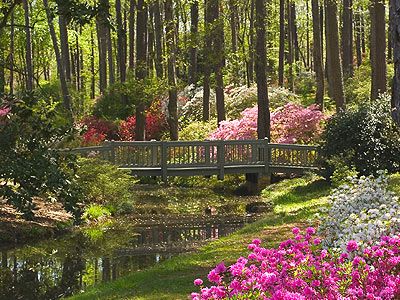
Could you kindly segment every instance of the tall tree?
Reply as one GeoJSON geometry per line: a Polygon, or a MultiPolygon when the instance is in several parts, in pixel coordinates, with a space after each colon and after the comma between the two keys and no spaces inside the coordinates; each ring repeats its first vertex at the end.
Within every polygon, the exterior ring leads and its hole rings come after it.
{"type": "Polygon", "coordinates": [[[169,91],[168,114],[168,121],[170,133],[171,140],[178,140],[178,125],[177,102],[177,97],[176,74],[176,55],[175,32],[175,26],[173,8],[173,4],[172,0],[165,0],[165,10],[166,32],[166,38],[168,58],[168,77],[169,91]]]}
{"type": "Polygon", "coordinates": [[[163,56],[163,30],[162,13],[160,8],[160,4],[159,0],[155,0],[154,7],[155,16],[154,14],[155,37],[155,50],[156,54],[155,61],[156,74],[158,78],[162,78],[164,77],[163,56]]]}
{"type": "Polygon", "coordinates": [[[203,73],[204,71],[203,78],[203,110],[202,108],[203,114],[203,121],[208,121],[210,118],[210,85],[211,67],[210,69],[211,59],[212,36],[211,31],[212,25],[211,0],[205,0],[204,7],[205,29],[205,38],[203,50],[204,54],[203,73]]]}
{"type": "Polygon", "coordinates": [[[64,66],[66,79],[69,83],[71,80],[71,66],[69,48],[68,27],[67,29],[68,21],[68,16],[67,18],[68,11],[68,7],[67,2],[63,1],[58,1],[58,10],[59,16],[58,20],[59,22],[60,40],[61,58],[64,66]]]}
{"type": "Polygon", "coordinates": [[[28,0],[23,0],[22,3],[23,3],[24,13],[25,22],[26,46],[25,56],[26,64],[26,89],[30,92],[33,88],[33,72],[32,51],[32,40],[31,36],[30,15],[30,9],[28,0]]]}
{"type": "Polygon", "coordinates": [[[215,88],[216,94],[216,98],[217,120],[218,124],[226,119],[225,113],[224,90],[223,69],[225,65],[224,34],[224,26],[220,0],[211,0],[212,5],[211,10],[213,13],[213,27],[214,31],[213,38],[215,61],[214,65],[216,86],[215,88]]]}
{"type": "MultiPolygon", "coordinates": [[[[137,0],[137,15],[136,38],[136,78],[141,81],[145,79],[147,75],[147,15],[148,11],[147,6],[145,0],[137,0]]],[[[135,113],[136,119],[135,136],[135,140],[139,141],[143,141],[145,138],[145,105],[143,99],[139,99],[136,105],[136,109],[135,113]]]]}
{"type": "Polygon", "coordinates": [[[190,11],[191,17],[191,29],[190,27],[191,35],[190,60],[189,75],[189,83],[191,84],[195,84],[197,83],[198,61],[198,47],[197,43],[198,37],[199,15],[199,4],[197,0],[196,0],[191,3],[190,11]]]}
{"type": "Polygon", "coordinates": [[[386,70],[386,40],[385,17],[385,7],[384,0],[371,0],[370,6],[371,24],[370,47],[371,75],[371,99],[376,99],[380,93],[384,93],[387,89],[386,70]]]}
{"type": "Polygon", "coordinates": [[[390,27],[392,31],[393,58],[394,68],[394,74],[392,86],[392,115],[395,122],[400,126],[400,13],[400,0],[390,0],[390,21],[391,25],[390,27]]]}
{"type": "Polygon", "coordinates": [[[10,88],[9,86],[10,92],[10,94],[13,95],[14,93],[14,61],[15,41],[15,25],[14,27],[15,18],[14,11],[11,15],[11,19],[10,36],[10,55],[9,59],[10,67],[10,75],[9,80],[10,88]]]}
{"type": "Polygon", "coordinates": [[[293,69],[294,53],[294,49],[293,28],[293,20],[294,20],[292,16],[293,11],[292,10],[291,0],[287,0],[287,8],[288,28],[287,33],[288,33],[287,37],[288,43],[288,52],[287,61],[289,66],[288,83],[288,87],[290,91],[294,91],[294,74],[293,69]]]}
{"type": "Polygon", "coordinates": [[[129,68],[133,70],[135,63],[135,12],[136,0],[130,0],[129,3],[129,68]]]}
{"type": "Polygon", "coordinates": [[[63,101],[64,107],[69,114],[72,114],[72,111],[70,95],[68,89],[66,77],[64,67],[61,59],[61,55],[58,44],[56,33],[54,27],[53,21],[53,17],[48,4],[48,0],[43,0],[43,2],[46,13],[49,28],[49,32],[51,37],[56,58],[58,73],[60,79],[62,96],[63,96],[63,101]]]}
{"type": "Polygon", "coordinates": [[[336,0],[325,0],[326,10],[326,33],[327,55],[327,66],[329,89],[329,93],[332,98],[335,102],[337,111],[345,109],[345,100],[343,84],[343,78],[341,61],[340,57],[339,42],[338,26],[337,13],[337,5],[336,0]]]}
{"type": "Polygon", "coordinates": [[[343,9],[342,18],[343,22],[342,33],[342,60],[344,77],[347,78],[353,76],[353,17],[352,0],[343,0],[343,9]]]}
{"type": "Polygon", "coordinates": [[[319,0],[312,0],[311,4],[312,6],[313,33],[313,53],[314,69],[316,76],[316,82],[317,86],[316,95],[316,104],[319,105],[320,109],[323,110],[324,104],[324,74],[323,69],[322,46],[322,42],[320,33],[321,29],[321,26],[319,12],[319,0]]]}
{"type": "Polygon", "coordinates": [[[270,117],[268,93],[266,72],[267,70],[266,45],[266,30],[265,25],[266,19],[265,4],[265,0],[256,0],[256,21],[255,25],[256,29],[256,53],[255,60],[257,84],[258,108],[257,133],[259,139],[270,138],[270,117]]]}
{"type": "Polygon", "coordinates": [[[279,41],[279,55],[278,76],[278,83],[280,87],[283,87],[284,76],[284,72],[285,44],[285,0],[279,0],[279,21],[280,30],[279,41]]]}
{"type": "Polygon", "coordinates": [[[121,9],[121,0],[116,0],[115,5],[116,12],[117,30],[117,39],[118,49],[117,49],[119,72],[119,77],[121,82],[125,82],[126,80],[126,51],[125,53],[126,33],[123,24],[121,9]]]}
{"type": "Polygon", "coordinates": [[[361,39],[361,23],[360,10],[358,9],[355,14],[355,24],[354,28],[355,30],[355,43],[357,62],[357,66],[359,67],[362,63],[362,58],[361,39]]]}

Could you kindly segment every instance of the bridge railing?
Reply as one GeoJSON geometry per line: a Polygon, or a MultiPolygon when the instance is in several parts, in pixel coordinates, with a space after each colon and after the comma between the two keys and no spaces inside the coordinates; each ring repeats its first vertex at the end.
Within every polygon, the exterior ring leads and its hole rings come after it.
{"type": "Polygon", "coordinates": [[[162,177],[166,177],[169,170],[184,169],[200,170],[215,169],[219,177],[223,177],[226,169],[254,168],[259,173],[269,173],[271,168],[283,169],[293,168],[318,168],[318,147],[313,146],[286,144],[272,144],[265,140],[238,140],[230,141],[214,140],[212,141],[147,141],[143,142],[135,141],[114,141],[106,142],[101,146],[78,148],[70,151],[78,154],[93,155],[111,162],[122,168],[140,171],[151,170],[160,170],[162,177]]]}

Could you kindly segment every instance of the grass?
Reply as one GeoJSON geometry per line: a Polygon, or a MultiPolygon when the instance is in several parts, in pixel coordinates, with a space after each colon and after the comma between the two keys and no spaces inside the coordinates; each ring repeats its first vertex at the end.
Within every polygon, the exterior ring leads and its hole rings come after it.
{"type": "Polygon", "coordinates": [[[283,181],[270,187],[264,191],[263,196],[276,204],[275,212],[267,215],[262,219],[227,237],[209,243],[194,253],[189,253],[175,257],[151,268],[140,272],[133,273],[114,282],[93,287],[84,293],[70,298],[75,300],[98,299],[187,299],[188,295],[194,290],[193,280],[198,277],[205,278],[210,269],[223,260],[228,264],[232,262],[238,257],[247,253],[246,246],[254,238],[260,238],[269,246],[273,246],[290,236],[292,226],[306,227],[314,215],[326,202],[326,197],[330,191],[329,185],[324,181],[316,177],[309,177],[283,181]]]}

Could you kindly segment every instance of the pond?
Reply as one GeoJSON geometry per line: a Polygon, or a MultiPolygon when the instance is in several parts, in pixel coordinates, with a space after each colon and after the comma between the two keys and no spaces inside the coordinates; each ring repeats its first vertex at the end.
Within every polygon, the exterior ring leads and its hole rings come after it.
{"type": "Polygon", "coordinates": [[[131,216],[119,221],[107,222],[101,226],[90,226],[58,239],[52,239],[33,245],[27,245],[19,248],[9,249],[5,248],[1,249],[0,266],[0,300],[21,299],[25,300],[56,299],[77,293],[97,284],[114,280],[131,272],[142,270],[180,253],[192,251],[202,244],[207,240],[216,239],[229,234],[241,228],[247,223],[254,221],[256,217],[247,217],[238,215],[226,216],[209,216],[178,215],[174,216],[161,216],[153,217],[131,216]]]}

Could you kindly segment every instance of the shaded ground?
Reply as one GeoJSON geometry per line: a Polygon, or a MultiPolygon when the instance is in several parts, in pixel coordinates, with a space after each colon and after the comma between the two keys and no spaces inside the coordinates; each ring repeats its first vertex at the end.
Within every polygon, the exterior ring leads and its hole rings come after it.
{"type": "Polygon", "coordinates": [[[35,199],[34,202],[36,205],[35,216],[34,220],[30,221],[24,220],[19,212],[10,205],[6,203],[5,199],[0,199],[0,248],[9,247],[19,244],[51,237],[65,231],[72,223],[72,216],[64,210],[60,203],[51,203],[45,202],[39,199],[35,199]]]}

